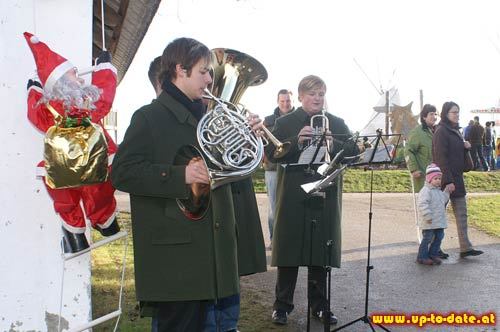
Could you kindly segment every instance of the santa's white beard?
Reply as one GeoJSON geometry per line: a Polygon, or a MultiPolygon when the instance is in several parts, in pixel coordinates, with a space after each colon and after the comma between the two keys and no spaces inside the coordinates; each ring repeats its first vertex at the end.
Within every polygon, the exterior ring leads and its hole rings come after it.
{"type": "Polygon", "coordinates": [[[48,93],[44,93],[43,97],[40,102],[45,103],[54,100],[61,101],[65,107],[69,108],[73,106],[79,109],[95,109],[95,102],[99,100],[101,94],[101,90],[93,84],[86,85],[80,82],[63,75],[53,86],[52,92],[48,93]]]}

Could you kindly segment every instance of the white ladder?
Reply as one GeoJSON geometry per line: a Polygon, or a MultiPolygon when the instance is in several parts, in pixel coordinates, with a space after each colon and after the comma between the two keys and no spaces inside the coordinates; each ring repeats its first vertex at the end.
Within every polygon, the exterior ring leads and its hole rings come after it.
{"type": "Polygon", "coordinates": [[[105,238],[95,243],[93,243],[87,248],[79,252],[71,254],[62,254],[63,263],[62,268],[61,289],[59,313],[58,332],[61,332],[61,322],[63,301],[65,266],[65,262],[80,256],[111,242],[124,238],[124,251],[123,255],[121,277],[120,290],[118,302],[118,309],[101,317],[95,319],[85,324],[69,330],[71,332],[78,332],[86,330],[112,319],[117,318],[114,330],[116,332],[118,325],[120,316],[122,312],[122,300],[126,261],[126,257],[128,245],[128,231],[121,231],[116,234],[105,238]]]}

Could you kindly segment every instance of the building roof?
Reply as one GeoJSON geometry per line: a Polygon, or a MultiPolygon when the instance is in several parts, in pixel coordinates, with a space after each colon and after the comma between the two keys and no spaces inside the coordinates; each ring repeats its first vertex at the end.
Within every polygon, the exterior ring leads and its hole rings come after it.
{"type": "MultiPolygon", "coordinates": [[[[118,71],[118,82],[123,78],[131,63],[147,31],[152,20],[158,9],[161,0],[103,0],[104,4],[105,48],[112,53],[112,62],[118,71]]],[[[103,48],[101,22],[101,0],[93,0],[93,58],[97,57],[103,48]]]]}

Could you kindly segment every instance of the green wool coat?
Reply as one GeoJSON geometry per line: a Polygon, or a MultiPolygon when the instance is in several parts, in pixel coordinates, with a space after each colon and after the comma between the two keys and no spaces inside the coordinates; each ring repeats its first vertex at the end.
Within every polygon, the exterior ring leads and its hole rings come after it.
{"type": "MultiPolygon", "coordinates": [[[[291,148],[288,154],[281,158],[277,159],[273,157],[275,147],[271,144],[266,147],[266,156],[272,161],[281,164],[278,168],[277,201],[274,231],[273,235],[272,266],[327,266],[340,267],[341,253],[341,224],[342,176],[338,177],[336,184],[327,190],[325,199],[316,197],[311,198],[301,189],[300,185],[317,179],[318,175],[308,176],[303,172],[304,167],[290,165],[297,162],[301,152],[297,144],[298,140],[297,134],[305,125],[309,125],[308,116],[301,107],[294,111],[277,119],[273,131],[278,140],[291,143],[291,148]]],[[[354,155],[358,150],[354,142],[343,143],[352,136],[343,120],[328,113],[330,131],[335,135],[331,153],[332,158],[341,148],[345,148],[345,156],[354,155]]]]}
{"type": "Polygon", "coordinates": [[[425,182],[426,167],[432,162],[432,142],[433,132],[428,128],[424,129],[421,124],[410,131],[405,149],[405,158],[409,171],[413,172],[418,170],[422,172],[422,176],[418,178],[413,178],[414,184],[414,189],[417,194],[420,191],[425,182]]]}
{"type": "Polygon", "coordinates": [[[186,218],[177,206],[176,198],[188,198],[188,188],[185,182],[185,165],[174,165],[174,159],[179,148],[186,145],[198,145],[196,137],[197,121],[187,109],[164,91],[159,98],[135,112],[113,162],[112,181],[117,189],[130,193],[134,254],[136,298],[144,304],[159,301],[172,301],[214,299],[229,296],[239,292],[239,282],[237,264],[236,231],[230,184],[224,185],[212,191],[210,207],[204,218],[198,221],[192,221],[186,218]]]}
{"type": "Polygon", "coordinates": [[[232,192],[238,239],[237,243],[238,251],[238,268],[240,276],[252,274],[266,271],[267,267],[265,247],[258,208],[252,180],[250,177],[230,184],[232,192]]]}

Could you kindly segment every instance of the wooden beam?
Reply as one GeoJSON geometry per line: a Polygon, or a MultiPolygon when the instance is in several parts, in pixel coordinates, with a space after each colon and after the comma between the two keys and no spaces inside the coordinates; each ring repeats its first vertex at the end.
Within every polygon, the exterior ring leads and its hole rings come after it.
{"type": "Polygon", "coordinates": [[[113,29],[113,32],[108,49],[109,49],[113,54],[116,49],[123,25],[123,22],[126,16],[127,11],[129,6],[129,0],[122,0],[120,3],[120,7],[118,11],[118,14],[123,18],[120,22],[120,24],[113,29]]]}
{"type": "MultiPolygon", "coordinates": [[[[123,17],[104,1],[104,5],[105,25],[113,28],[117,26],[122,22],[123,18],[123,17]]],[[[101,20],[101,1],[99,0],[94,0],[93,3],[93,16],[99,20],[100,22],[101,20]]]]}

